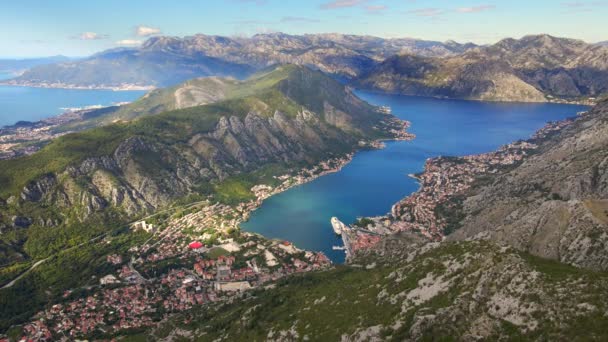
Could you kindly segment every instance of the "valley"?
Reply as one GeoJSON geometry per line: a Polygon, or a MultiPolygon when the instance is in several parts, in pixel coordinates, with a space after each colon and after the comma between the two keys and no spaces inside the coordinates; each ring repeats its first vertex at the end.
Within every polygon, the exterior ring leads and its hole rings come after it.
{"type": "MultiPolygon", "coordinates": [[[[34,321],[22,326],[20,331],[33,338],[42,338],[67,333],[77,336],[108,336],[128,330],[138,331],[147,327],[155,327],[159,318],[193,310],[198,306],[213,308],[229,304],[234,296],[241,296],[240,291],[234,292],[230,288],[241,289],[262,288],[269,282],[275,282],[284,277],[294,274],[332,268],[328,256],[335,262],[342,262],[344,252],[329,249],[335,244],[329,223],[320,212],[312,213],[308,218],[323,221],[320,225],[300,218],[289,218],[289,210],[298,210],[298,205],[287,199],[295,191],[296,197],[306,198],[300,194],[309,187],[316,187],[320,184],[331,182],[333,178],[349,174],[352,167],[360,164],[360,158],[387,151],[394,154],[393,148],[402,144],[406,151],[414,151],[419,147],[446,146],[445,141],[438,140],[438,136],[425,134],[423,116],[418,118],[414,113],[420,113],[431,119],[427,124],[434,128],[434,132],[442,132],[435,120],[441,120],[439,116],[428,116],[429,110],[433,108],[440,111],[451,108],[446,114],[452,115],[443,128],[451,131],[454,127],[453,122],[459,122],[470,124],[471,120],[466,118],[472,111],[481,114],[492,112],[476,103],[464,101],[452,103],[450,107],[431,99],[406,98],[390,100],[395,102],[383,102],[382,98],[389,99],[389,95],[357,93],[361,97],[379,105],[390,105],[394,112],[407,117],[413,117],[421,126],[417,127],[383,113],[372,114],[377,107],[370,106],[362,112],[370,111],[368,115],[376,115],[383,128],[378,134],[371,135],[376,139],[386,139],[380,133],[391,131],[390,136],[394,139],[410,140],[414,136],[404,132],[406,128],[419,135],[414,141],[394,142],[389,141],[380,145],[369,142],[362,145],[363,141],[352,140],[353,147],[359,148],[385,145],[382,150],[357,152],[354,162],[352,153],[325,161],[311,168],[301,166],[287,167],[274,163],[248,174],[231,176],[213,185],[207,197],[187,196],[177,202],[167,202],[168,209],[163,209],[162,205],[155,208],[148,201],[149,209],[137,206],[138,201],[146,198],[144,193],[132,192],[130,202],[119,201],[120,195],[103,205],[99,200],[82,203],[90,207],[78,208],[67,216],[41,216],[46,214],[42,210],[38,223],[27,215],[33,203],[44,201],[54,201],[57,195],[47,192],[58,187],[65,187],[47,176],[36,182],[26,186],[21,193],[19,202],[24,204],[14,205],[14,200],[9,198],[4,201],[4,208],[21,210],[21,221],[13,220],[12,227],[5,224],[3,237],[13,239],[19,237],[19,233],[28,232],[23,236],[37,241],[26,241],[20,248],[18,243],[13,245],[5,245],[4,257],[16,263],[3,276],[5,287],[2,291],[12,294],[5,299],[4,306],[13,317],[36,315],[36,317],[44,318],[45,323],[34,321]],[[272,207],[277,202],[289,205],[283,209],[270,209],[273,213],[285,212],[275,218],[291,223],[284,232],[278,234],[262,230],[262,236],[246,232],[257,224],[270,228],[274,226],[271,222],[256,223],[256,216],[264,217],[268,206],[272,207]],[[84,281],[68,282],[65,274],[39,284],[31,282],[47,272],[57,272],[57,267],[64,264],[66,260],[72,260],[79,254],[83,264],[78,263],[68,267],[79,274],[90,274],[92,279],[84,281]],[[49,309],[41,311],[24,311],[19,303],[25,299],[20,295],[25,288],[29,292],[39,293],[39,286],[48,286],[55,289],[52,294],[28,299],[28,308],[35,308],[42,303],[50,300],[55,304],[49,309]],[[70,233],[70,240],[61,241],[53,237],[53,245],[47,245],[44,251],[31,248],[51,236],[40,235],[44,230],[57,232],[59,228],[70,233]],[[100,218],[107,224],[86,232],[76,231],[79,223],[61,222],[61,217],[67,218],[73,217],[82,222],[91,222],[100,218]],[[104,213],[104,206],[110,205],[127,205],[124,210],[134,210],[130,213],[104,213]],[[117,316],[100,316],[95,313],[98,308],[112,308],[117,316]],[[310,236],[319,242],[318,236],[328,236],[323,241],[324,247],[307,242],[310,236]],[[24,251],[31,254],[34,258],[43,258],[30,265],[30,261],[23,258],[24,251]],[[125,230],[129,217],[135,218],[142,215],[146,217],[132,222],[132,228],[125,230]],[[217,265],[216,253],[229,256],[217,265]],[[461,117],[454,111],[454,105],[463,106],[461,117]],[[91,263],[97,265],[92,271],[81,268],[91,263]],[[229,271],[230,276],[226,278],[218,271],[221,264],[223,272],[229,271]],[[30,226],[15,227],[16,221],[20,224],[27,222],[30,226]],[[194,249],[187,245],[200,242],[194,249]],[[303,231],[298,230],[299,225],[307,228],[303,231]],[[318,233],[313,233],[312,229],[318,229],[318,233]],[[267,240],[267,238],[278,238],[278,240],[267,240]],[[124,302],[123,297],[130,299],[124,302]],[[29,267],[27,271],[22,267],[29,267]]],[[[475,140],[482,144],[469,146],[468,151],[483,151],[520,136],[523,131],[531,132],[550,118],[561,118],[570,116],[581,108],[576,107],[553,105],[521,105],[508,106],[495,104],[493,110],[501,109],[496,116],[488,116],[485,122],[504,126],[509,121],[514,126],[511,130],[504,130],[505,136],[490,138],[495,132],[477,129],[480,133],[486,131],[491,135],[475,140]],[[530,112],[547,113],[546,117],[533,116],[530,112]],[[503,122],[495,120],[501,117],[508,120],[503,122]],[[543,106],[551,106],[549,112],[543,106]],[[534,118],[525,122],[522,118],[534,118]]],[[[185,100],[172,99],[169,94],[184,94],[184,90],[200,94],[197,87],[182,87],[167,91],[160,90],[128,105],[103,110],[101,114],[88,114],[99,109],[83,112],[75,119],[60,123],[56,129],[76,124],[82,129],[99,126],[91,132],[108,130],[102,122],[110,122],[121,116],[125,122],[134,118],[145,123],[163,114],[151,114],[149,108],[157,108],[159,98],[167,110],[177,110],[176,106],[185,100]]],[[[371,239],[367,233],[360,234],[354,230],[354,235],[346,238],[351,240],[348,252],[352,263],[361,254],[373,249],[382,242],[382,238],[390,229],[385,229],[371,239]]],[[[378,214],[385,213],[393,202],[402,197],[408,186],[401,188],[388,184],[392,178],[377,176],[367,180],[379,179],[388,185],[372,185],[373,189],[392,188],[396,190],[394,195],[378,197],[377,191],[367,196],[374,204],[378,214]]],[[[212,94],[217,91],[202,80],[206,90],[204,97],[199,95],[190,103],[194,108],[209,101],[220,101],[231,93],[240,94],[233,98],[238,99],[242,96],[258,96],[255,92],[227,91],[226,85],[231,83],[223,83],[221,89],[221,97],[212,94]]],[[[288,70],[287,74],[272,72],[268,74],[260,74],[254,84],[265,84],[268,79],[271,86],[285,77],[297,77],[302,72],[308,75],[308,71],[298,68],[288,70]]],[[[89,186],[82,188],[79,196],[88,192],[94,194],[104,191],[104,182],[100,182],[100,176],[109,177],[109,172],[113,173],[118,172],[110,168],[102,172],[93,170],[92,185],[99,188],[95,190],[89,186]]],[[[71,133],[54,140],[34,156],[42,155],[63,139],[73,139],[72,135],[81,133],[71,133]]],[[[106,139],[123,139],[129,130],[116,127],[106,139]]],[[[403,182],[407,182],[406,173],[399,167],[388,167],[403,182]]],[[[360,211],[351,211],[353,216],[363,214],[372,207],[370,203],[362,202],[360,211]]],[[[331,190],[329,186],[327,190],[343,198],[350,193],[339,190],[331,190]]],[[[319,194],[316,202],[322,205],[329,196],[325,194],[319,194]]],[[[462,136],[456,129],[453,135],[442,135],[444,139],[451,139],[462,136]]],[[[386,167],[382,164],[366,161],[362,165],[386,167]]],[[[365,188],[360,182],[354,190],[360,194],[365,188]]],[[[68,160],[78,161],[78,154],[70,154],[68,160]]],[[[393,159],[401,165],[405,165],[403,158],[393,159]]],[[[333,81],[328,81],[329,90],[334,91],[333,81]]],[[[415,183],[410,183],[409,187],[414,191],[416,187],[415,183]]],[[[419,168],[416,164],[410,164],[412,170],[419,168]]],[[[13,243],[19,240],[5,240],[4,243],[13,243]]],[[[262,108],[257,102],[253,102],[256,108],[262,108]]],[[[290,85],[291,89],[297,89],[297,84],[290,85]]],[[[230,120],[223,125],[234,125],[230,120]]],[[[455,147],[459,145],[451,143],[446,145],[455,147]]],[[[21,322],[12,318],[8,322],[21,322]]],[[[247,88],[257,88],[248,83],[247,88]]],[[[20,161],[21,157],[17,159],[6,163],[20,161]]],[[[113,162],[103,161],[109,166],[113,162]]],[[[165,144],[167,138],[175,139],[165,135],[165,144]]],[[[59,146],[69,146],[62,142],[59,146]]],[[[331,211],[331,215],[336,215],[336,211],[331,211]]],[[[231,104],[231,108],[240,108],[231,104]]],[[[91,133],[85,130],[85,136],[91,133]]],[[[162,157],[157,163],[167,157],[162,157]]],[[[64,188],[63,193],[70,188],[64,188]]],[[[214,127],[207,125],[202,127],[214,127]]]]}
{"type": "MultiPolygon", "coordinates": [[[[448,236],[440,242],[432,242],[418,227],[407,227],[399,233],[387,235],[372,247],[360,250],[351,258],[349,265],[322,272],[287,278],[271,290],[261,290],[244,293],[237,303],[223,303],[212,308],[193,311],[134,337],[165,338],[170,335],[190,339],[239,339],[274,338],[329,340],[343,339],[416,340],[427,336],[462,339],[507,339],[530,340],[578,338],[583,335],[596,341],[605,338],[603,310],[607,307],[605,288],[605,218],[600,208],[606,204],[601,201],[606,182],[602,180],[605,161],[604,144],[603,132],[608,111],[603,103],[572,119],[551,123],[537,132],[531,139],[493,153],[464,157],[429,159],[425,172],[418,176],[424,184],[419,193],[438,197],[440,204],[461,202],[462,206],[445,206],[432,221],[441,224],[443,220],[456,225],[439,227],[448,236]],[[515,162],[494,163],[494,157],[508,153],[515,162]],[[468,169],[466,165],[480,163],[495,166],[468,169]],[[473,183],[460,183],[463,175],[473,179],[473,183]],[[445,192],[439,181],[454,191],[445,192]],[[538,174],[538,168],[551,171],[538,174]],[[577,158],[582,151],[586,158],[577,158]]],[[[387,220],[418,222],[419,217],[403,218],[401,210],[397,210],[386,220],[363,219],[356,223],[370,230],[387,220]]],[[[405,200],[418,204],[417,194],[405,200]]]]}
{"type": "Polygon", "coordinates": [[[608,8],[597,2],[487,2],[318,0],[303,2],[250,1],[206,2],[187,0],[179,3],[92,1],[80,3],[58,0],[52,3],[9,2],[0,5],[3,51],[0,61],[0,342],[43,341],[343,341],[608,341],[608,47],[602,25],[608,8]]]}
{"type": "MultiPolygon", "coordinates": [[[[212,250],[238,252],[223,245],[235,240],[251,245],[248,241],[263,243],[258,250],[278,250],[261,254],[267,258],[252,260],[258,253],[248,253],[249,258],[232,260],[238,264],[253,262],[267,267],[231,280],[248,288],[259,274],[260,284],[294,272],[309,271],[328,266],[329,262],[324,255],[292,248],[289,253],[299,256],[279,259],[281,244],[239,231],[237,226],[264,198],[341,168],[352,156],[352,151],[377,145],[377,139],[410,139],[409,124],[361,101],[340,84],[318,72],[295,66],[281,66],[256,76],[231,98],[152,115],[145,110],[134,120],[97,126],[90,129],[57,137],[32,155],[2,161],[2,262],[10,266],[3,269],[2,324],[5,328],[33,315],[45,302],[63,303],[100,288],[96,279],[103,278],[102,286],[111,284],[141,282],[141,277],[130,278],[136,268],[163,272],[164,267],[190,267],[178,261],[195,256],[185,246],[199,239],[210,248],[199,250],[206,255],[212,250]],[[109,255],[122,255],[121,260],[147,260],[151,262],[112,271],[109,255]],[[150,222],[128,224],[143,217],[150,222]],[[80,274],[81,278],[68,281],[72,273],[80,274]],[[39,165],[25,167],[32,173],[22,173],[24,164],[39,165]],[[41,281],[40,275],[55,274],[41,281]],[[67,267],[72,272],[66,273],[60,268],[67,267]]],[[[211,277],[196,286],[198,305],[233,291],[213,288],[219,278],[213,272],[211,277]]],[[[68,333],[87,337],[98,325],[105,326],[114,319],[76,320],[61,316],[72,321],[68,333]]],[[[22,328],[33,337],[46,339],[51,328],[56,335],[67,329],[33,323],[22,328]]],[[[146,296],[138,299],[142,312],[155,313],[160,302],[146,296]]],[[[97,119],[122,112],[120,108],[112,108],[99,115],[84,114],[75,122],[87,124],[83,117],[97,119]]],[[[189,295],[172,303],[169,312],[190,309],[189,295]]],[[[160,92],[127,106],[144,109],[160,92]]],[[[137,319],[137,325],[113,327],[118,330],[148,326],[151,320],[137,319]]],[[[175,282],[171,290],[181,291],[175,282]]],[[[74,311],[78,315],[91,315],[82,311],[74,311]]],[[[155,321],[164,315],[153,314],[155,321]]],[[[167,290],[155,287],[152,292],[167,290]]]]}

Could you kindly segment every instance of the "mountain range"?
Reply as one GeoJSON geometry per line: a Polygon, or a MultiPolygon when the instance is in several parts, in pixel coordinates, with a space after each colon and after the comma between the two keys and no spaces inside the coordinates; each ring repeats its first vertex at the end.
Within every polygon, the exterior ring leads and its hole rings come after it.
{"type": "Polygon", "coordinates": [[[10,72],[14,73],[24,71],[31,68],[42,65],[48,64],[52,64],[61,63],[69,61],[74,59],[64,56],[53,56],[49,57],[34,58],[14,59],[0,59],[0,72],[10,72]]]}
{"type": "Polygon", "coordinates": [[[506,39],[492,45],[471,49],[460,55],[441,58],[431,58],[408,54],[391,57],[370,70],[355,82],[358,87],[402,94],[498,101],[542,102],[556,98],[573,100],[600,96],[608,92],[608,48],[570,39],[558,38],[546,35],[524,37],[520,40],[506,39]]]}
{"type": "MultiPolygon", "coordinates": [[[[57,137],[32,155],[0,161],[0,275],[3,283],[53,257],[53,262],[34,271],[14,287],[2,288],[0,319],[0,331],[29,320],[45,304],[51,312],[56,299],[79,297],[73,306],[90,306],[100,288],[93,276],[134,272],[133,260],[110,265],[108,256],[139,246],[129,239],[151,239],[124,228],[132,222],[181,204],[206,200],[236,206],[253,199],[252,186],[277,181],[277,177],[355,151],[366,142],[394,138],[394,130],[404,128],[397,119],[364,102],[335,77],[346,78],[353,86],[405,94],[505,101],[577,100],[597,96],[598,104],[559,129],[528,142],[536,147],[518,161],[475,176],[468,187],[442,200],[451,205],[434,208],[437,219],[451,223],[444,240],[433,241],[413,229],[383,236],[377,244],[356,254],[349,264],[293,276],[180,313],[162,314],[149,327],[119,331],[134,339],[269,340],[332,340],[359,341],[444,339],[449,340],[606,340],[608,319],[608,152],[608,100],[598,98],[607,92],[607,47],[543,35],[504,40],[490,47],[354,36],[266,34],[244,39],[198,35],[186,38],[154,37],[140,48],[107,51],[83,60],[35,67],[13,82],[38,82],[76,86],[169,85],[127,105],[89,111],[81,119],[59,129],[76,132],[57,137]],[[116,242],[95,239],[120,229],[128,232],[115,235],[122,251],[111,250],[116,242]],[[88,274],[87,284],[77,277],[88,274]],[[58,257],[67,248],[72,253],[58,257]],[[89,249],[79,254],[80,245],[89,249]]],[[[154,264],[162,274],[175,265],[192,273],[193,265],[180,256],[154,264]]],[[[186,291],[187,277],[167,293],[186,291]]],[[[144,282],[125,285],[134,289],[143,293],[144,282]]],[[[467,157],[448,159],[458,165],[467,163],[467,157]]],[[[307,252],[299,251],[287,258],[303,258],[307,252]]],[[[193,262],[200,262],[202,254],[195,254],[193,262]]],[[[289,243],[279,249],[290,250],[289,243]]]]}
{"type": "Polygon", "coordinates": [[[551,136],[539,146],[538,151],[516,167],[506,172],[501,172],[486,181],[479,182],[459,198],[462,204],[448,215],[462,218],[456,223],[458,227],[448,240],[482,239],[508,245],[543,258],[555,260],[578,267],[601,271],[608,270],[608,168],[608,102],[604,101],[558,133],[551,136]]]}
{"type": "Polygon", "coordinates": [[[479,46],[448,41],[444,43],[410,39],[384,39],[375,37],[334,34],[296,35],[273,33],[256,35],[250,38],[233,38],[200,34],[184,38],[160,36],[148,39],[140,48],[107,50],[82,60],[35,67],[7,83],[11,84],[56,87],[102,88],[125,89],[136,87],[163,87],[173,85],[199,76],[230,76],[242,78],[271,65],[289,63],[309,66],[344,80],[359,88],[410,95],[502,101],[542,102],[560,100],[590,102],[607,92],[608,76],[608,48],[600,44],[588,44],[582,41],[543,35],[527,36],[520,39],[507,38],[493,45],[479,46]]]}
{"type": "MultiPolygon", "coordinates": [[[[608,101],[601,102],[565,128],[536,142],[538,149],[522,161],[478,178],[470,188],[448,200],[458,204],[437,214],[454,225],[452,231],[443,242],[432,242],[414,231],[387,235],[373,248],[355,256],[349,265],[289,278],[221,302],[171,316],[150,329],[124,332],[153,340],[187,338],[238,340],[417,340],[425,338],[565,340],[584,335],[598,340],[606,338],[608,243],[607,165],[608,101]]],[[[81,124],[86,130],[58,137],[33,155],[0,161],[0,265],[44,259],[59,251],[82,244],[144,216],[178,204],[207,199],[235,205],[251,198],[251,187],[283,173],[358,149],[360,142],[392,137],[394,119],[356,97],[351,89],[322,72],[299,65],[268,66],[244,80],[216,77],[198,78],[152,92],[128,105],[89,113],[81,124]]],[[[530,79],[541,70],[578,69],[582,76],[582,64],[603,68],[602,48],[591,48],[580,42],[542,36],[502,42],[494,46],[478,47],[446,57],[398,56],[379,63],[385,68],[391,60],[395,69],[416,67],[407,74],[423,79],[436,61],[450,65],[464,60],[488,79],[502,74],[501,92],[510,84],[537,89],[530,79]],[[561,55],[567,51],[578,58],[566,59],[561,55]]],[[[2,329],[31,318],[37,307],[23,307],[20,303],[47,303],[65,290],[54,267],[98,266],[91,274],[106,274],[110,271],[92,260],[105,260],[106,253],[96,251],[89,257],[41,270],[16,287],[3,290],[2,303],[13,310],[0,316],[2,329]]],[[[522,93],[534,101],[534,91],[527,91],[522,93]]]]}
{"type": "Polygon", "coordinates": [[[230,76],[241,78],[271,65],[289,63],[309,66],[340,77],[351,78],[360,74],[378,62],[394,54],[406,52],[424,56],[443,56],[457,54],[472,48],[475,44],[461,44],[451,41],[444,43],[411,39],[384,39],[376,37],[334,34],[302,35],[291,35],[280,33],[254,35],[250,38],[211,36],[201,34],[183,38],[162,36],[149,38],[140,48],[130,49],[122,48],[105,51],[80,61],[34,68],[14,80],[14,84],[28,84],[65,87],[98,87],[151,86],[162,87],[172,85],[192,78],[204,76],[230,76]]]}

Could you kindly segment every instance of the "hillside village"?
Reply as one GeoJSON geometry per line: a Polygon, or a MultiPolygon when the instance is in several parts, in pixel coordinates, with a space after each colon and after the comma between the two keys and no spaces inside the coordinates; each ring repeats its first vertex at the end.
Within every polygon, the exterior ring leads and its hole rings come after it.
{"type": "Polygon", "coordinates": [[[256,185],[251,189],[256,199],[233,206],[205,201],[196,204],[181,214],[171,217],[167,222],[141,221],[131,224],[131,229],[147,232],[151,237],[141,245],[132,247],[126,255],[107,255],[106,262],[114,271],[100,277],[98,286],[66,291],[62,303],[57,303],[35,315],[34,320],[24,326],[23,331],[26,339],[50,341],[59,336],[72,338],[91,336],[109,336],[122,330],[140,328],[153,325],[171,313],[186,311],[194,307],[227,300],[245,291],[263,287],[272,282],[291,274],[322,270],[331,266],[331,261],[322,253],[301,250],[287,241],[268,240],[258,235],[240,231],[239,224],[269,196],[329,173],[337,171],[351,160],[353,153],[343,157],[326,160],[309,169],[302,169],[294,175],[276,176],[281,182],[278,186],[256,185]]]}

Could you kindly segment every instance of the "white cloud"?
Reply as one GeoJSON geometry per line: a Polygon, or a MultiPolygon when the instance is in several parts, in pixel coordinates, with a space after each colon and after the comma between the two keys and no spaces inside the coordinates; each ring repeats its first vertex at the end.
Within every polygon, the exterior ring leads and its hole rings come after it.
{"type": "Polygon", "coordinates": [[[367,13],[372,14],[378,14],[382,12],[388,8],[387,6],[383,5],[370,5],[365,7],[367,13]]]}
{"type": "Polygon", "coordinates": [[[94,40],[107,39],[109,35],[94,33],[96,32],[84,32],[77,36],[72,36],[71,39],[88,40],[94,40]]]}
{"type": "Polygon", "coordinates": [[[160,28],[151,27],[140,25],[135,28],[135,34],[138,36],[142,37],[149,36],[162,33],[161,32],[160,28]]]}
{"type": "Polygon", "coordinates": [[[367,2],[367,0],[334,0],[325,3],[321,5],[320,6],[321,9],[332,9],[345,8],[357,6],[367,2]]]}
{"type": "Polygon", "coordinates": [[[444,11],[438,8],[419,8],[421,9],[417,9],[408,11],[408,13],[415,14],[413,15],[424,17],[435,17],[440,15],[444,13],[444,11]]]}
{"type": "Polygon", "coordinates": [[[466,7],[461,7],[456,10],[457,12],[462,13],[476,13],[495,9],[497,7],[494,5],[478,5],[480,6],[466,7]]]}
{"type": "Polygon", "coordinates": [[[120,40],[115,42],[116,45],[125,46],[137,46],[142,44],[142,42],[141,40],[129,39],[123,39],[125,40],[120,40]]]}

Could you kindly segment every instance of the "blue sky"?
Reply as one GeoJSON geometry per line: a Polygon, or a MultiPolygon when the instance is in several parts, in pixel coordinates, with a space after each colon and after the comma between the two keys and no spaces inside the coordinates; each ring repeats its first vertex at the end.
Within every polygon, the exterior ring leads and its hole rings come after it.
{"type": "Polygon", "coordinates": [[[527,34],[546,33],[558,36],[578,38],[591,42],[608,40],[608,0],[525,0],[500,1],[400,0],[182,0],[165,1],[145,0],[52,0],[0,0],[0,57],[22,57],[55,55],[84,56],[101,50],[118,46],[133,46],[156,34],[183,36],[199,33],[234,36],[276,31],[295,34],[329,32],[364,34],[386,37],[408,37],[444,41],[450,39],[462,42],[491,43],[506,37],[520,37],[527,34]]]}

